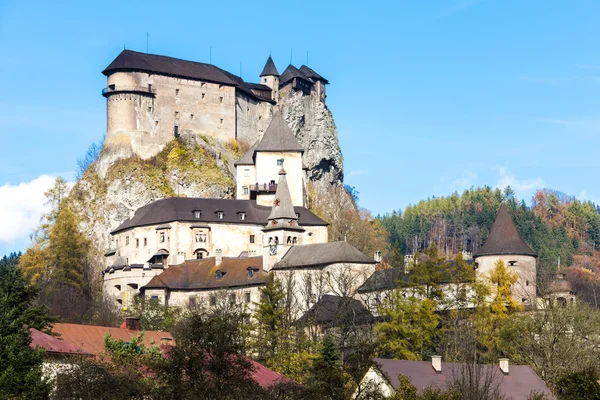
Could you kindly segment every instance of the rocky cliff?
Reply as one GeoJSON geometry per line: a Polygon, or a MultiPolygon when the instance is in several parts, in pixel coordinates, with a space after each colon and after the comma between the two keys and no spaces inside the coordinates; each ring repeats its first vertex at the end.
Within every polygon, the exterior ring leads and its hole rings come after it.
{"type": "MultiPolygon", "coordinates": [[[[87,170],[73,188],[71,198],[83,217],[82,227],[101,253],[109,248],[109,233],[124,221],[132,216],[136,209],[158,199],[171,196],[226,198],[234,197],[235,177],[234,162],[244,153],[244,148],[234,141],[226,143],[214,138],[198,134],[190,135],[183,134],[180,138],[171,142],[154,157],[144,160],[126,149],[103,148],[98,159],[87,170]]],[[[278,104],[291,128],[305,149],[304,162],[309,169],[309,179],[318,193],[324,193],[329,186],[343,181],[343,160],[332,114],[323,103],[310,96],[304,96],[300,93],[291,93],[278,104]]]]}

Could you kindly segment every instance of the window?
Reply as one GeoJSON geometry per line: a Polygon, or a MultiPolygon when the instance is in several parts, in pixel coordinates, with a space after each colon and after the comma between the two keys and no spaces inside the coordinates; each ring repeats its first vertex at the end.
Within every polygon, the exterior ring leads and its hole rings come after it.
{"type": "Polygon", "coordinates": [[[159,122],[157,119],[155,122],[155,126],[158,126],[159,122]]]}
{"type": "Polygon", "coordinates": [[[194,215],[196,219],[202,218],[201,217],[201,211],[194,211],[194,215]]]}
{"type": "Polygon", "coordinates": [[[244,177],[249,177],[250,173],[250,169],[249,168],[245,168],[247,169],[244,169],[244,177]]]}
{"type": "Polygon", "coordinates": [[[121,289],[121,285],[115,285],[115,288],[120,291],[121,289]]]}
{"type": "Polygon", "coordinates": [[[262,120],[262,116],[260,114],[258,118],[260,120],[262,120]]]}
{"type": "Polygon", "coordinates": [[[217,271],[216,274],[216,278],[217,280],[221,280],[223,278],[224,274],[222,271],[217,271]]]}
{"type": "Polygon", "coordinates": [[[124,244],[129,245],[129,236],[126,236],[126,242],[125,240],[126,243],[124,244]]]}
{"type": "Polygon", "coordinates": [[[267,78],[263,78],[263,82],[267,82],[267,78]]]}
{"type": "Polygon", "coordinates": [[[194,118],[194,114],[190,114],[190,119],[193,120],[194,118]]]}
{"type": "Polygon", "coordinates": [[[210,305],[214,307],[215,305],[216,307],[217,301],[216,295],[215,297],[214,295],[210,297],[210,305]]]}
{"type": "Polygon", "coordinates": [[[180,89],[175,89],[175,95],[178,96],[180,91],[180,89]]]}
{"type": "Polygon", "coordinates": [[[530,281],[528,280],[526,280],[526,286],[530,286],[530,281]]]}
{"type": "Polygon", "coordinates": [[[148,84],[148,92],[152,93],[153,92],[152,88],[152,84],[148,84]]]}
{"type": "Polygon", "coordinates": [[[250,294],[249,292],[245,294],[245,297],[246,303],[250,303],[251,301],[251,292],[250,294]]]}
{"type": "Polygon", "coordinates": [[[179,134],[178,127],[176,124],[174,127],[174,135],[175,137],[179,137],[179,134]]]}
{"type": "Polygon", "coordinates": [[[242,213],[239,213],[239,219],[241,220],[245,220],[246,215],[243,211],[242,213]]]}
{"type": "Polygon", "coordinates": [[[143,245],[146,246],[147,246],[147,238],[144,238],[143,241],[143,245]]]}
{"type": "Polygon", "coordinates": [[[165,241],[165,232],[160,232],[159,237],[159,239],[160,243],[164,243],[165,241]]]}
{"type": "Polygon", "coordinates": [[[256,243],[255,242],[255,235],[249,235],[249,242],[252,244],[256,243]]]}
{"type": "Polygon", "coordinates": [[[206,85],[205,81],[204,83],[203,81],[201,84],[201,87],[205,87],[206,85]]]}
{"type": "Polygon", "coordinates": [[[195,236],[195,242],[200,243],[205,243],[206,241],[206,234],[198,232],[195,236]]]}
{"type": "Polygon", "coordinates": [[[229,301],[232,305],[233,304],[236,302],[236,296],[233,292],[232,295],[231,293],[229,297],[229,301]]]}
{"type": "Polygon", "coordinates": [[[202,93],[201,96],[202,99],[206,98],[205,97],[205,93],[202,93]]]}
{"type": "Polygon", "coordinates": [[[189,307],[193,308],[196,307],[196,298],[194,297],[190,297],[189,300],[189,307]]]}
{"type": "Polygon", "coordinates": [[[283,164],[283,159],[278,159],[277,162],[277,166],[282,166],[283,164]]]}
{"type": "Polygon", "coordinates": [[[508,262],[509,266],[514,267],[518,266],[518,265],[517,261],[510,261],[508,262]]]}
{"type": "Polygon", "coordinates": [[[152,112],[152,106],[148,106],[148,112],[152,112]]]}
{"type": "Polygon", "coordinates": [[[217,212],[217,217],[219,220],[223,220],[224,216],[224,213],[222,212],[217,212]]]}
{"type": "Polygon", "coordinates": [[[300,214],[299,213],[295,213],[297,219],[298,218],[299,219],[300,218],[300,214]]]}
{"type": "Polygon", "coordinates": [[[175,111],[175,117],[176,119],[179,118],[179,111],[175,111]]]}
{"type": "Polygon", "coordinates": [[[155,295],[153,295],[152,297],[151,295],[151,300],[156,301],[158,301],[159,297],[155,295]]]}
{"type": "Polygon", "coordinates": [[[223,97],[219,97],[219,103],[223,103],[223,97]]]}
{"type": "Polygon", "coordinates": [[[219,89],[222,89],[223,87],[223,86],[221,83],[219,86],[219,89]]]}
{"type": "Polygon", "coordinates": [[[223,125],[224,119],[221,118],[220,121],[221,125],[222,123],[223,125]]]}
{"type": "Polygon", "coordinates": [[[243,187],[243,194],[246,195],[249,193],[248,188],[249,187],[243,187]]]}
{"type": "Polygon", "coordinates": [[[136,238],[135,240],[136,246],[134,247],[139,248],[139,238],[136,238]]]}
{"type": "Polygon", "coordinates": [[[253,278],[255,274],[255,268],[254,270],[251,266],[249,269],[248,267],[248,278],[253,278]]]}

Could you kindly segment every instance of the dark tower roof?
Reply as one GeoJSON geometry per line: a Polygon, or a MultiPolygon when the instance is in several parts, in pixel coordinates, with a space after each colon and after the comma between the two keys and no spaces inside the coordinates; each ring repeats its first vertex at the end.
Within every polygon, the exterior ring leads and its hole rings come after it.
{"type": "Polygon", "coordinates": [[[286,172],[282,166],[282,167],[279,173],[279,178],[274,201],[271,212],[269,216],[267,225],[264,229],[264,231],[284,229],[293,230],[304,231],[304,229],[298,225],[298,217],[293,205],[286,177],[286,172]]]}
{"type": "Polygon", "coordinates": [[[484,245],[477,252],[474,256],[493,255],[527,255],[537,257],[537,255],[525,241],[521,237],[518,232],[513,220],[505,204],[502,204],[499,210],[495,220],[491,228],[490,233],[484,245]]]}
{"type": "Polygon", "coordinates": [[[254,151],[259,152],[268,152],[291,151],[304,152],[304,150],[290,129],[281,112],[276,112],[262,139],[254,151]]]}
{"type": "Polygon", "coordinates": [[[275,76],[279,77],[280,75],[271,57],[272,56],[269,56],[262,72],[259,77],[266,76],[275,76]]]}
{"type": "Polygon", "coordinates": [[[310,79],[306,74],[290,64],[285,70],[281,76],[280,79],[280,86],[284,85],[288,82],[295,78],[299,78],[304,80],[309,83],[313,83],[310,79]]]}
{"type": "Polygon", "coordinates": [[[320,80],[321,81],[325,84],[329,84],[329,81],[323,77],[315,71],[309,67],[305,65],[302,65],[299,70],[305,75],[309,78],[316,81],[316,80],[320,80]]]}

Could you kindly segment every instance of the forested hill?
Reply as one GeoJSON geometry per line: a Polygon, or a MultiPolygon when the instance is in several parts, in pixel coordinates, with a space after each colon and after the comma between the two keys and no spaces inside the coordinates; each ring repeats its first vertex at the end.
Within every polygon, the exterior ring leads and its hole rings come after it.
{"type": "Polygon", "coordinates": [[[539,255],[538,266],[543,270],[556,268],[560,256],[561,265],[574,265],[583,256],[595,256],[600,242],[600,208],[590,202],[582,202],[562,193],[546,189],[535,193],[530,206],[516,198],[514,192],[508,187],[502,190],[485,187],[463,191],[462,195],[456,193],[446,197],[441,197],[424,200],[413,206],[409,206],[403,211],[396,211],[378,218],[389,233],[391,244],[403,254],[410,254],[434,244],[449,257],[463,250],[475,252],[485,241],[501,203],[506,203],[522,237],[539,255]]]}

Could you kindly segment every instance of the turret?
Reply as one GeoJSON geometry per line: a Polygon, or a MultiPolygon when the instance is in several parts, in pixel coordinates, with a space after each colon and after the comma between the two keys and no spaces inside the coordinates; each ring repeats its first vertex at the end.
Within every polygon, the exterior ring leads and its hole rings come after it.
{"type": "Polygon", "coordinates": [[[278,102],[279,84],[279,79],[280,75],[270,55],[260,76],[260,80],[261,84],[268,86],[272,91],[272,100],[278,102]]]}
{"type": "Polygon", "coordinates": [[[263,230],[264,234],[263,268],[268,271],[277,262],[283,257],[292,246],[301,245],[303,229],[298,222],[298,218],[293,205],[288,185],[285,171],[282,160],[279,174],[279,178],[271,212],[268,218],[268,222],[263,230]]]}

